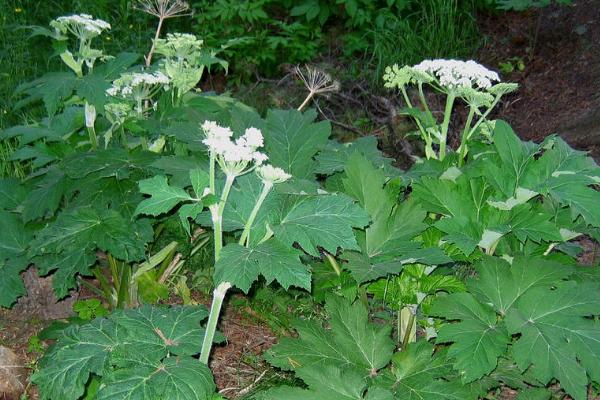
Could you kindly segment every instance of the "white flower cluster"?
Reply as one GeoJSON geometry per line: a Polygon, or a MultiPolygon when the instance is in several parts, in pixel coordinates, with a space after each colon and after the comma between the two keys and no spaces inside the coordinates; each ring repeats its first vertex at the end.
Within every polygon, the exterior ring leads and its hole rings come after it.
{"type": "Polygon", "coordinates": [[[106,21],[99,19],[94,19],[91,15],[85,14],[81,14],[77,15],[72,15],[59,17],[50,23],[56,30],[64,34],[70,32],[81,38],[91,38],[100,35],[105,30],[111,29],[111,25],[106,21]]]}
{"type": "Polygon", "coordinates": [[[169,85],[169,78],[161,72],[158,71],[153,73],[132,73],[122,74],[120,78],[116,79],[113,83],[112,87],[106,90],[107,94],[115,97],[119,95],[126,97],[131,96],[136,88],[144,88],[148,89],[155,86],[162,85],[169,85]]]}
{"type": "Polygon", "coordinates": [[[265,165],[257,167],[257,174],[265,184],[273,184],[282,183],[288,180],[292,177],[291,175],[286,173],[283,169],[276,167],[271,166],[273,165],[265,165]]]}
{"type": "Polygon", "coordinates": [[[470,88],[489,89],[492,85],[493,81],[499,82],[500,78],[497,73],[488,69],[472,60],[466,61],[456,60],[437,59],[433,60],[426,60],[414,66],[413,69],[418,72],[428,74],[437,78],[441,86],[449,89],[462,88],[466,87],[470,88]]]}
{"type": "Polygon", "coordinates": [[[246,168],[251,161],[260,166],[264,162],[269,158],[263,153],[256,150],[263,145],[263,137],[261,131],[255,128],[250,128],[246,129],[244,135],[232,141],[233,133],[230,128],[220,126],[214,121],[206,121],[201,125],[207,138],[202,141],[217,158],[217,161],[226,174],[235,175],[241,174],[246,168]]]}

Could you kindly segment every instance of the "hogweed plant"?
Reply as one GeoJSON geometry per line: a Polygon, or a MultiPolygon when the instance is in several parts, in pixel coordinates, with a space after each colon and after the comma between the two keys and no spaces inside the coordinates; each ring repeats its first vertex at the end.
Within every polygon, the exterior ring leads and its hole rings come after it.
{"type": "Polygon", "coordinates": [[[458,99],[466,103],[469,109],[468,115],[462,131],[458,150],[459,156],[459,166],[463,163],[468,151],[468,143],[486,122],[489,115],[499,102],[502,96],[517,89],[517,84],[500,82],[500,78],[498,74],[473,61],[437,59],[426,60],[414,66],[405,66],[401,68],[397,65],[387,67],[384,75],[385,87],[400,89],[409,113],[415,121],[421,138],[425,144],[425,154],[428,159],[432,158],[442,160],[446,157],[448,136],[452,114],[458,99]],[[442,120],[438,121],[431,109],[426,98],[424,88],[425,84],[446,97],[442,120]],[[409,85],[417,85],[419,107],[411,101],[408,91],[409,85]],[[433,145],[438,147],[437,153],[433,145]]]}
{"type": "MultiPolygon", "coordinates": [[[[209,182],[208,193],[216,196],[216,166],[218,165],[225,176],[225,183],[217,202],[209,206],[213,226],[215,263],[219,260],[223,243],[222,220],[225,207],[232,186],[236,178],[252,171],[256,171],[263,184],[263,188],[245,225],[239,241],[240,245],[248,244],[250,231],[260,208],[274,184],[284,182],[292,177],[281,169],[268,165],[262,165],[269,158],[257,149],[263,146],[263,137],[261,131],[255,128],[247,128],[244,135],[232,141],[233,131],[229,128],[220,126],[215,121],[207,121],[201,126],[207,138],[202,141],[209,148],[209,182]]],[[[200,357],[202,363],[207,365],[220,313],[225,295],[232,286],[231,282],[225,281],[220,283],[214,291],[212,303],[200,357]]]]}
{"type": "Polygon", "coordinates": [[[60,45],[60,56],[62,60],[70,69],[74,71],[79,78],[83,77],[83,66],[85,65],[89,71],[93,69],[96,60],[106,58],[102,51],[91,47],[92,40],[102,34],[103,31],[111,29],[111,25],[107,22],[100,19],[94,19],[91,15],[85,14],[58,17],[49,24],[55,29],[54,37],[60,45]],[[71,34],[77,41],[77,50],[70,50],[67,44],[71,34]]]}

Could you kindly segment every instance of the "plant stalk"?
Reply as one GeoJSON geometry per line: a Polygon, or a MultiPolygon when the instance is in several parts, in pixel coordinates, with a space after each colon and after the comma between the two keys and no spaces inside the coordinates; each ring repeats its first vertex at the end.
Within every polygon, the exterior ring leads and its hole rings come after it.
{"type": "Polygon", "coordinates": [[[302,111],[304,108],[314,96],[317,93],[313,91],[310,91],[310,92],[303,102],[302,103],[297,109],[298,111],[302,111]]]}
{"type": "Polygon", "coordinates": [[[452,93],[449,93],[447,99],[444,113],[444,117],[441,129],[442,129],[440,141],[439,154],[439,159],[442,160],[445,158],[446,154],[447,138],[449,127],[450,119],[455,99],[456,99],[456,95],[452,93]]]}
{"type": "Polygon", "coordinates": [[[231,287],[231,283],[227,282],[223,282],[213,291],[213,300],[205,332],[200,358],[200,362],[207,365],[211,351],[215,333],[217,326],[224,298],[227,292],[231,287]]]}
{"type": "Polygon", "coordinates": [[[269,181],[265,181],[263,188],[259,197],[256,202],[246,223],[243,231],[239,241],[240,245],[248,247],[249,243],[249,237],[250,231],[260,208],[273,186],[273,183],[269,181]]]}
{"type": "Polygon", "coordinates": [[[402,350],[405,350],[409,342],[416,342],[416,327],[415,314],[409,307],[405,307],[401,310],[400,314],[402,322],[401,321],[402,335],[402,350]],[[408,313],[408,320],[405,319],[408,313]]]}
{"type": "Polygon", "coordinates": [[[212,215],[213,221],[214,234],[215,258],[215,262],[219,260],[221,250],[223,246],[222,233],[222,219],[224,208],[232,186],[235,179],[235,175],[227,175],[225,185],[218,204],[216,207],[212,206],[210,210],[212,215]]]}
{"type": "Polygon", "coordinates": [[[462,135],[459,153],[460,154],[458,162],[459,167],[463,165],[464,159],[466,157],[467,149],[467,145],[466,147],[467,142],[471,135],[471,125],[475,112],[475,107],[471,106],[469,112],[462,135]]]}
{"type": "Polygon", "coordinates": [[[155,51],[155,43],[157,39],[159,39],[162,27],[164,21],[164,17],[160,16],[162,17],[159,17],[159,21],[155,35],[153,42],[148,54],[145,58],[146,62],[146,67],[149,68],[151,64],[154,51],[155,51]]]}

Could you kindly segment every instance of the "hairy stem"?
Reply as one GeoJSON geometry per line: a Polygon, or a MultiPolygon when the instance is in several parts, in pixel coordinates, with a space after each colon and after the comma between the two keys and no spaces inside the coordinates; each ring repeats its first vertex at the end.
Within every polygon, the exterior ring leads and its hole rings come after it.
{"type": "Polygon", "coordinates": [[[214,235],[214,240],[215,262],[219,260],[221,250],[223,246],[222,233],[222,219],[224,208],[232,186],[235,179],[235,175],[227,175],[225,185],[218,204],[210,208],[212,216],[213,221],[214,235]]]}
{"type": "MultiPolygon", "coordinates": [[[[209,187],[211,194],[215,195],[216,194],[215,181],[215,169],[216,157],[213,151],[210,152],[209,169],[209,187]]],[[[196,193],[196,196],[202,196],[202,194],[196,193]]]]}
{"type": "Polygon", "coordinates": [[[467,147],[467,142],[471,135],[471,126],[472,122],[476,109],[474,106],[471,106],[469,112],[461,138],[461,143],[459,149],[459,154],[460,154],[458,162],[459,167],[463,165],[464,159],[466,157],[467,147]]]}
{"type": "Polygon", "coordinates": [[[409,342],[414,342],[416,338],[416,327],[415,314],[409,307],[405,307],[401,310],[402,328],[403,328],[402,350],[405,350],[409,342]],[[405,319],[408,313],[408,320],[405,319]]]}
{"type": "MultiPolygon", "coordinates": [[[[431,147],[431,139],[430,135],[425,128],[421,122],[418,117],[414,116],[413,117],[421,135],[421,137],[426,144],[427,147],[431,147]]],[[[405,87],[401,87],[401,91],[404,99],[409,109],[413,109],[415,108],[410,100],[405,87]]],[[[433,151],[426,153],[428,159],[433,152],[433,151]]]]}
{"type": "Polygon", "coordinates": [[[450,119],[455,99],[456,99],[456,95],[452,93],[448,95],[447,99],[444,113],[444,117],[441,129],[442,129],[441,134],[439,150],[439,159],[442,160],[446,157],[447,138],[449,127],[450,119]]]}
{"type": "Polygon", "coordinates": [[[266,198],[273,186],[273,183],[266,181],[264,185],[260,195],[256,202],[246,223],[243,231],[239,241],[239,244],[247,247],[249,243],[249,234],[255,219],[262,204],[266,198]]]}
{"type": "Polygon", "coordinates": [[[213,291],[213,300],[207,324],[200,357],[200,362],[204,364],[208,364],[214,338],[224,298],[227,292],[231,287],[231,283],[227,282],[223,282],[213,291]]]}
{"type": "Polygon", "coordinates": [[[97,136],[95,130],[96,129],[92,126],[87,128],[90,141],[91,145],[93,150],[96,150],[98,146],[98,141],[97,136]]]}

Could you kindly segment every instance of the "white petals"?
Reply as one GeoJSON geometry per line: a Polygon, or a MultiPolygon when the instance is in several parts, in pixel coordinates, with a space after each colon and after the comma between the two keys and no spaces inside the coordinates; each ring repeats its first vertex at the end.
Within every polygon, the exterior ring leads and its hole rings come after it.
{"type": "Polygon", "coordinates": [[[248,165],[253,162],[259,166],[269,158],[265,155],[256,149],[262,146],[264,141],[261,131],[255,128],[250,128],[246,129],[245,134],[234,141],[232,139],[233,133],[230,128],[220,126],[214,121],[205,121],[201,126],[205,133],[206,137],[202,142],[208,147],[209,151],[215,155],[224,172],[229,174],[238,175],[243,173],[248,165]]]}
{"type": "Polygon", "coordinates": [[[491,87],[493,81],[499,82],[500,78],[497,73],[488,69],[472,60],[467,61],[438,59],[433,60],[426,60],[418,64],[413,67],[416,71],[434,76],[438,79],[440,86],[452,89],[464,87],[487,89],[491,87]]]}
{"type": "Polygon", "coordinates": [[[150,93],[152,89],[161,85],[165,86],[169,84],[170,81],[168,77],[158,70],[157,72],[151,73],[126,73],[121,75],[121,77],[113,81],[112,87],[106,90],[106,93],[111,96],[115,97],[119,95],[126,97],[132,95],[135,90],[144,94],[144,97],[150,97],[150,93]]]}
{"type": "Polygon", "coordinates": [[[111,25],[106,21],[99,19],[93,19],[92,15],[84,14],[80,14],[78,15],[60,16],[50,24],[64,33],[69,30],[76,34],[86,32],[95,36],[101,34],[103,30],[111,29],[111,25]]]}
{"type": "Polygon", "coordinates": [[[267,164],[268,165],[261,166],[257,168],[257,173],[262,180],[266,183],[280,183],[284,182],[288,180],[292,177],[291,175],[286,173],[283,169],[267,164]]]}

